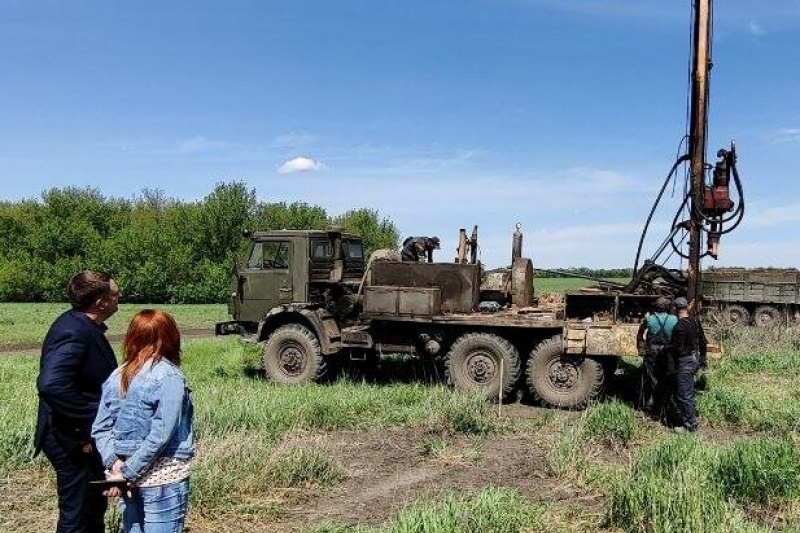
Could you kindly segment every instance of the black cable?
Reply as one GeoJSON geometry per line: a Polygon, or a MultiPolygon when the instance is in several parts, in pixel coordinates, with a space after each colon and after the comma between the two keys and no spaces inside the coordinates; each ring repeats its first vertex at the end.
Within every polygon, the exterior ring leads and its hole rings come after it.
{"type": "Polygon", "coordinates": [[[679,165],[690,158],[688,154],[685,154],[678,158],[670,170],[649,213],[640,238],[634,265],[633,272],[634,274],[638,269],[639,261],[645,238],[654,214],[666,188],[669,182],[679,165]]]}

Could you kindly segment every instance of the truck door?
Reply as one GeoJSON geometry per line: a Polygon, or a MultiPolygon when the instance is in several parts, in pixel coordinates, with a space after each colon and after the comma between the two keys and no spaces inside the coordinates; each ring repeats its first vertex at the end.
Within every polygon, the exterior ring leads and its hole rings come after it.
{"type": "Polygon", "coordinates": [[[294,292],[292,278],[292,242],[287,240],[274,240],[255,241],[251,244],[246,261],[239,273],[239,292],[241,315],[239,320],[258,322],[268,310],[282,303],[291,303],[294,298],[294,292]]]}

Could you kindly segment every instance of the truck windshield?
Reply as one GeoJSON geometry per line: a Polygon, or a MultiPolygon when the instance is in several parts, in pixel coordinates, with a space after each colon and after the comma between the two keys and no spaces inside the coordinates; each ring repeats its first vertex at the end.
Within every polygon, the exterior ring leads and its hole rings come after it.
{"type": "Polygon", "coordinates": [[[249,255],[247,263],[247,267],[251,269],[285,269],[289,267],[288,262],[290,255],[290,243],[286,241],[265,241],[261,242],[254,242],[249,255]]]}
{"type": "Polygon", "coordinates": [[[363,259],[363,245],[361,241],[353,241],[343,240],[343,250],[345,258],[350,259],[363,259]]]}

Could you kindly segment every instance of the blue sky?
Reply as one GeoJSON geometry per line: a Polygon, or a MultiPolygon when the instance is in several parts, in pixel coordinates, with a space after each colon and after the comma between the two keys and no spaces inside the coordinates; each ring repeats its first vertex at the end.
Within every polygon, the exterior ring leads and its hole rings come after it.
{"type": "MultiPolygon", "coordinates": [[[[540,267],[631,267],[642,225],[686,130],[691,0],[396,0],[104,1],[0,0],[0,179],[3,199],[37,198],[50,187],[94,186],[108,196],[131,198],[145,188],[161,188],[168,196],[191,200],[204,198],[218,182],[245,181],[263,202],[300,201],[322,206],[333,216],[353,207],[372,207],[396,223],[403,235],[437,235],[443,240],[439,260],[451,259],[459,228],[479,227],[481,259],[491,267],[507,265],[515,223],[522,223],[525,253],[540,267]]],[[[709,157],[736,138],[748,209],[742,226],[723,240],[718,265],[800,266],[800,178],[797,169],[800,141],[800,0],[718,0],[715,7],[709,157]]],[[[661,241],[681,194],[680,185],[654,220],[651,235],[661,241]]]]}

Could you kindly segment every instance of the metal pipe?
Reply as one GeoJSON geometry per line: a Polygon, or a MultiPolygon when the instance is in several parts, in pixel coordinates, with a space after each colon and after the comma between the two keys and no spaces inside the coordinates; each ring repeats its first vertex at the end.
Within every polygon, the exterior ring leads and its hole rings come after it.
{"type": "Polygon", "coordinates": [[[711,0],[694,0],[693,55],[689,143],[691,188],[689,242],[689,259],[687,281],[687,298],[690,302],[690,312],[695,313],[697,309],[696,301],[699,293],[702,221],[700,217],[703,203],[708,116],[709,73],[711,65],[710,58],[711,0]]]}

